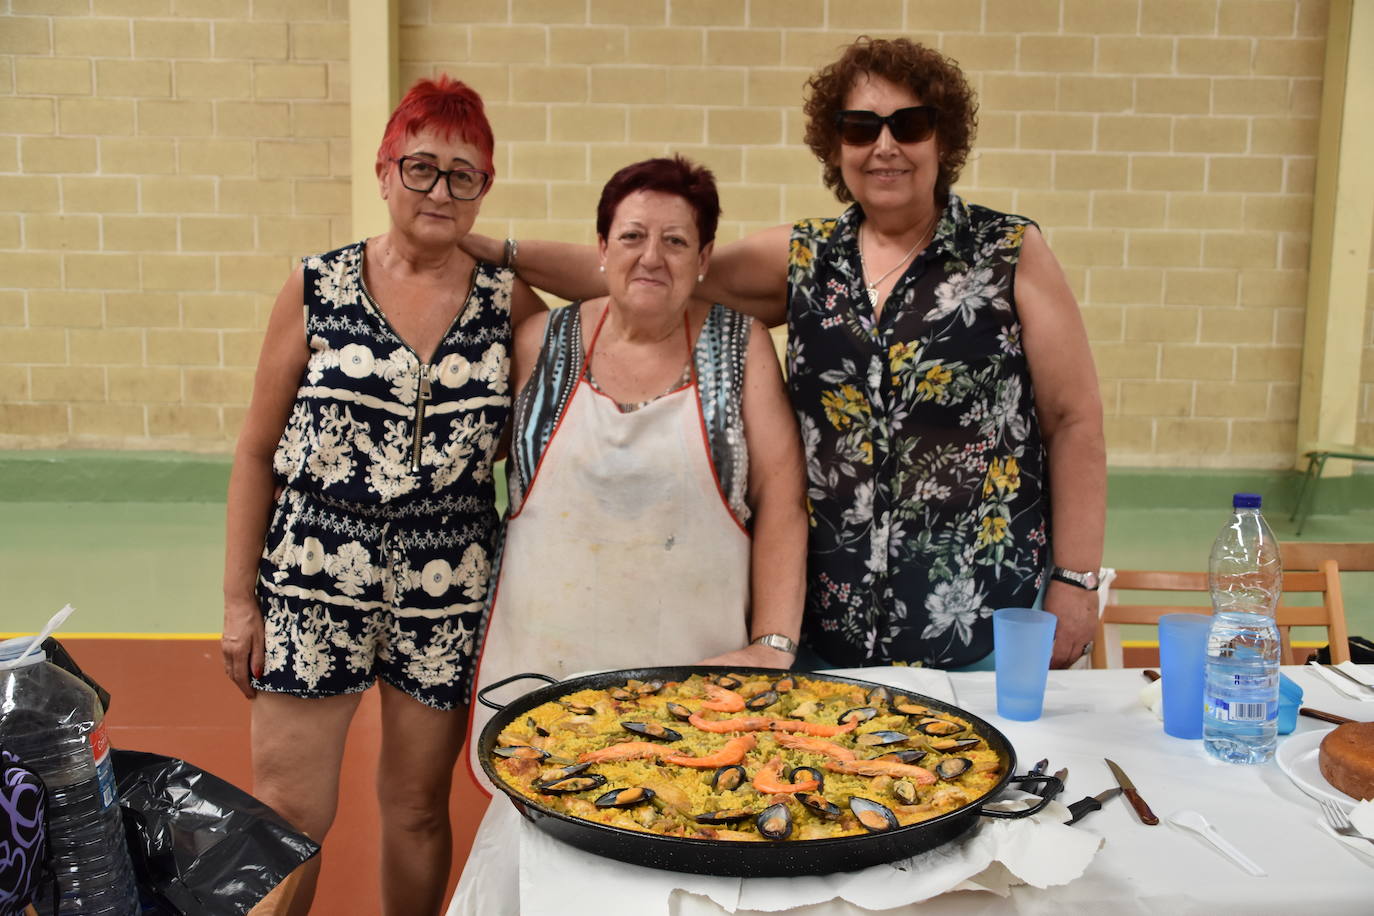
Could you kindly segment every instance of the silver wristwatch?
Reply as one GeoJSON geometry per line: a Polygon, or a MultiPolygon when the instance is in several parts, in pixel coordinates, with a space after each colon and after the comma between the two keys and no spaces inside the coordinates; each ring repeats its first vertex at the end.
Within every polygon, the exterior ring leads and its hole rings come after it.
{"type": "Polygon", "coordinates": [[[1053,565],[1049,576],[1053,579],[1067,583],[1086,590],[1094,591],[1098,589],[1099,579],[1097,572],[1093,571],[1080,572],[1053,565]]]}
{"type": "Polygon", "coordinates": [[[787,636],[776,633],[769,633],[758,637],[752,640],[751,644],[765,646],[795,655],[798,648],[797,643],[787,636]]]}

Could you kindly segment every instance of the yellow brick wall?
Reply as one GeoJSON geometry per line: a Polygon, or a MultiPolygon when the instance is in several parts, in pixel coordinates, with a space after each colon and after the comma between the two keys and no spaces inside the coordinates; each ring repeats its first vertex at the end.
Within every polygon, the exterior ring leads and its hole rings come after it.
{"type": "MultiPolygon", "coordinates": [[[[793,219],[839,212],[802,144],[801,88],[808,74],[859,33],[912,36],[956,57],[982,99],[980,137],[958,191],[973,201],[1023,213],[1042,223],[1082,303],[1101,377],[1113,465],[1283,467],[1292,462],[1326,15],[1323,0],[519,0],[401,0],[401,84],[445,70],[482,92],[496,130],[498,178],[478,227],[491,234],[590,241],[596,193],[615,168],[645,156],[681,151],[715,169],[723,194],[722,240],[793,219]]],[[[227,449],[240,419],[264,314],[291,258],[347,240],[347,5],[343,0],[270,4],[245,0],[81,0],[74,15],[50,15],[51,0],[10,0],[11,16],[0,25],[0,189],[16,211],[0,220],[0,444],[227,449]]],[[[1367,342],[1361,436],[1374,441],[1374,321],[1367,342]]]]}

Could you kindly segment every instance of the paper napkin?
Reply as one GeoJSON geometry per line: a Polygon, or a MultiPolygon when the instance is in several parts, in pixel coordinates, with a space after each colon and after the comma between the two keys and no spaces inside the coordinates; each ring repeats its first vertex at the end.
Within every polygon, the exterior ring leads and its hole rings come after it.
{"type": "MultiPolygon", "coordinates": [[[[1313,661],[1308,666],[1321,680],[1346,697],[1364,702],[1374,702],[1374,688],[1361,688],[1354,683],[1330,671],[1313,661]]],[[[1359,666],[1347,661],[1337,666],[1363,682],[1374,682],[1374,674],[1369,666],[1359,666]]]]}

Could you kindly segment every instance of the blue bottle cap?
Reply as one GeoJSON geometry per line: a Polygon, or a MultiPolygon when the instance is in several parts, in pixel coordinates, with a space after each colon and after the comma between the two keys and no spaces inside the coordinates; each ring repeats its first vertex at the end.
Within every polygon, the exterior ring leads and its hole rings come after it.
{"type": "Polygon", "coordinates": [[[1259,494],[1249,493],[1235,493],[1233,497],[1233,508],[1261,509],[1262,498],[1259,494]]]}

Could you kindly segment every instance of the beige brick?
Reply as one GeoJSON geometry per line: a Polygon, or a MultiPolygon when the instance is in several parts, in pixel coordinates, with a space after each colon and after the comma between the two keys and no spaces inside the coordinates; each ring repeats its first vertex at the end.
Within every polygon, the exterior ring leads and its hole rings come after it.
{"type": "Polygon", "coordinates": [[[1213,34],[1216,28],[1216,4],[1211,2],[1198,2],[1194,0],[1150,0],[1142,4],[1140,12],[1140,31],[1146,34],[1213,34]]]}
{"type": "Polygon", "coordinates": [[[213,107],[208,101],[138,101],[139,134],[147,136],[189,137],[210,135],[213,131],[213,107]]]}
{"type": "MultiPolygon", "coordinates": [[[[412,27],[402,26],[400,30],[400,52],[402,61],[422,62],[428,64],[438,60],[462,60],[468,57],[468,29],[466,25],[439,25],[429,23],[412,27]]],[[[414,81],[408,79],[402,84],[407,86],[414,81]]],[[[433,76],[427,68],[423,76],[433,76]]],[[[467,74],[461,74],[465,80],[467,74]]]]}
{"type": "Polygon", "coordinates": [[[1173,67],[1174,43],[1173,39],[1147,36],[1132,36],[1120,37],[1103,35],[1097,38],[1098,70],[1105,73],[1126,74],[1154,74],[1171,71],[1173,67]]]}
{"type": "MultiPolygon", "coordinates": [[[[219,101],[214,104],[214,134],[221,137],[285,137],[291,133],[292,112],[290,104],[282,102],[255,102],[219,101]]],[[[302,112],[315,110],[316,106],[299,105],[294,113],[298,118],[302,112]]]]}
{"type": "Polygon", "coordinates": [[[216,366],[219,362],[219,338],[214,330],[149,330],[145,334],[148,365],[173,366],[216,366]]]}
{"type": "Polygon", "coordinates": [[[1017,40],[1014,34],[956,34],[946,35],[941,43],[941,51],[957,62],[965,72],[983,74],[994,71],[1006,71],[1015,69],[1017,50],[1017,40]]]}
{"type": "Polygon", "coordinates": [[[1208,190],[1218,192],[1247,192],[1274,193],[1283,189],[1283,160],[1275,157],[1212,157],[1208,163],[1208,190]]]}
{"type": "MultiPolygon", "coordinates": [[[[1130,341],[1144,341],[1175,344],[1196,342],[1198,338],[1198,310],[1193,308],[1175,308],[1159,306],[1130,308],[1126,310],[1125,338],[1130,341]]],[[[1167,347],[1164,352],[1167,357],[1167,347]]]]}
{"type": "Polygon", "coordinates": [[[1254,77],[1229,79],[1221,78],[1212,81],[1213,114],[1269,115],[1287,110],[1289,103],[1289,81],[1273,78],[1254,77]]]}
{"type": "MultiPolygon", "coordinates": [[[[1074,150],[1091,150],[1094,145],[1094,119],[1091,115],[1069,114],[1030,113],[1020,118],[1019,128],[1020,146],[1024,149],[1074,150]]],[[[987,148],[988,142],[980,126],[980,147],[987,148]]]]}
{"type": "Polygon", "coordinates": [[[1262,382],[1246,382],[1212,381],[1200,393],[1193,413],[1199,418],[1261,418],[1266,415],[1268,398],[1268,385],[1262,382]]]}
{"type": "Polygon", "coordinates": [[[1237,419],[1232,422],[1231,449],[1235,455],[1275,455],[1287,460],[1295,453],[1297,446],[1297,433],[1294,423],[1277,423],[1266,420],[1247,420],[1237,419]]]}
{"type": "MultiPolygon", "coordinates": [[[[663,155],[668,152],[666,145],[661,143],[629,143],[618,145],[592,145],[589,149],[589,171],[594,189],[599,191],[600,186],[621,168],[630,163],[657,156],[663,155]]],[[[533,218],[530,214],[518,213],[513,215],[519,218],[533,218]]],[[[717,178],[718,183],[724,180],[718,173],[717,178]]],[[[484,209],[484,215],[495,215],[484,209]]],[[[589,217],[593,214],[589,211],[585,216],[589,217]]],[[[684,154],[691,155],[685,148],[684,154]]]]}
{"type": "Polygon", "coordinates": [[[1109,460],[1114,461],[1123,455],[1141,455],[1153,452],[1153,419],[1148,417],[1129,417],[1109,416],[1104,419],[1104,430],[1108,447],[1109,460]]]}
{"type": "Polygon", "coordinates": [[[776,184],[762,185],[748,184],[746,185],[723,185],[719,188],[723,211],[730,213],[732,220],[741,220],[762,222],[768,225],[777,225],[784,219],[781,209],[781,190],[776,184]]]}
{"type": "Polygon", "coordinates": [[[1298,193],[1311,194],[1315,184],[1315,160],[1305,158],[1293,158],[1285,162],[1285,172],[1282,190],[1287,193],[1298,193]]]}
{"type": "Polygon", "coordinates": [[[747,101],[750,107],[770,106],[787,107],[794,107],[798,105],[803,96],[803,90],[808,74],[800,69],[770,69],[752,68],[747,71],[747,101]]]}
{"type": "Polygon", "coordinates": [[[1017,59],[1020,71],[1042,71],[1056,73],[1094,70],[1094,39],[1088,36],[1024,35],[1019,40],[1019,55],[1017,59]]]}
{"type": "Polygon", "coordinates": [[[256,63],[252,66],[255,98],[277,98],[293,100],[310,99],[320,99],[328,97],[328,68],[322,63],[256,63]]]}
{"type": "MultiPolygon", "coordinates": [[[[0,29],[0,54],[46,54],[51,52],[54,46],[50,36],[50,21],[46,15],[38,16],[23,16],[13,15],[13,10],[7,10],[4,22],[4,28],[0,29]]],[[[60,50],[59,53],[71,53],[60,50]]]]}
{"type": "Polygon", "coordinates": [[[1063,0],[1062,6],[1063,26],[1064,31],[1074,33],[1107,34],[1137,34],[1140,0],[1063,0]]]}
{"type": "Polygon", "coordinates": [[[978,181],[979,187],[996,188],[1047,188],[1053,185],[1053,157],[1046,153],[999,151],[991,151],[977,156],[978,181]]]}
{"type": "Polygon", "coordinates": [[[702,143],[705,138],[705,112],[700,109],[651,106],[630,108],[630,126],[629,137],[632,142],[646,142],[659,141],[675,143],[702,143]]]}
{"type": "Polygon", "coordinates": [[[1166,270],[1164,303],[1168,305],[1214,306],[1221,307],[1232,306],[1236,303],[1239,289],[1239,272],[1234,270],[1218,269],[1197,270],[1193,269],[1166,270]]]}
{"type": "Polygon", "coordinates": [[[498,183],[483,202],[483,214],[489,218],[509,218],[515,216],[530,218],[540,218],[548,215],[547,186],[544,182],[507,181],[498,183]]]}
{"type": "Polygon", "coordinates": [[[6,393],[5,401],[20,402],[32,400],[30,392],[29,377],[29,367],[23,366],[0,366],[0,389],[6,393]]]}
{"type": "Polygon", "coordinates": [[[175,294],[147,292],[140,291],[135,293],[110,293],[106,296],[105,309],[105,319],[107,327],[162,328],[180,327],[180,308],[175,294]]]}
{"type": "MultiPolygon", "coordinates": [[[[1266,314],[1240,308],[1205,309],[1202,316],[1201,341],[1230,344],[1267,344],[1272,342],[1271,322],[1266,314]]],[[[1264,415],[1261,410],[1256,415],[1264,415]]]]}
{"type": "Polygon", "coordinates": [[[1126,233],[1120,230],[1100,230],[1057,227],[1052,230],[1053,247],[1059,258],[1065,265],[1076,266],[1088,265],[1096,267],[1123,265],[1126,233]]]}
{"type": "Polygon", "coordinates": [[[585,146],[581,144],[523,144],[513,148],[513,172],[522,176],[551,181],[588,181],[588,154],[585,146]]]}
{"type": "Polygon", "coordinates": [[[283,141],[266,140],[256,143],[257,174],[264,178],[301,177],[321,177],[330,175],[329,148],[326,142],[301,140],[283,141]]]}
{"type": "Polygon", "coordinates": [[[0,98],[0,122],[8,132],[27,134],[50,134],[56,131],[55,100],[43,98],[0,98]]]}
{"type": "Polygon", "coordinates": [[[622,27],[556,27],[549,28],[549,62],[556,64],[611,64],[626,60],[626,33],[622,27]]]}
{"type": "MultiPolygon", "coordinates": [[[[293,23],[290,32],[290,58],[297,60],[342,60],[348,57],[349,28],[346,22],[326,23],[314,22],[310,23],[293,23]]],[[[449,59],[455,57],[454,48],[449,46],[449,59]]]]}
{"type": "Polygon", "coordinates": [[[738,183],[744,181],[744,161],[743,150],[736,148],[722,148],[710,145],[695,147],[688,145],[682,145],[674,148],[693,161],[711,170],[715,176],[717,183],[738,183]]]}
{"type": "Polygon", "coordinates": [[[1228,426],[1227,422],[1210,419],[1159,419],[1156,423],[1157,441],[1168,448],[1170,455],[1187,456],[1211,456],[1226,450],[1228,441],[1228,426]]]}
{"type": "MultiPolygon", "coordinates": [[[[263,180],[255,178],[224,178],[219,181],[219,211],[225,213],[260,215],[283,215],[291,212],[291,199],[293,183],[287,180],[263,180]]],[[[211,179],[193,179],[198,181],[211,179]]]]}
{"type": "Polygon", "coordinates": [[[421,10],[427,10],[431,20],[437,22],[457,21],[464,23],[491,22],[504,22],[508,17],[508,3],[493,4],[485,0],[432,0],[419,6],[421,10]]]}
{"type": "Polygon", "coordinates": [[[704,30],[672,28],[636,28],[629,31],[626,58],[627,62],[639,64],[652,64],[662,66],[689,65],[700,65],[704,59],[705,34],[704,30]]]}
{"type": "Polygon", "coordinates": [[[526,102],[585,102],[588,97],[587,71],[585,67],[575,66],[532,66],[518,65],[510,68],[514,97],[526,102]]]}
{"type": "Polygon", "coordinates": [[[752,0],[749,4],[749,26],[755,28],[794,28],[801,23],[821,23],[825,15],[825,0],[752,0]]]}
{"type": "Polygon", "coordinates": [[[1298,371],[1303,363],[1303,346],[1242,346],[1235,349],[1235,377],[1240,383],[1252,380],[1278,380],[1282,382],[1294,382],[1298,377],[1298,371]]]}
{"type": "MultiPolygon", "coordinates": [[[[309,138],[342,138],[350,136],[351,127],[349,117],[349,109],[346,104],[321,103],[317,104],[299,104],[292,106],[290,132],[293,136],[309,138]]],[[[513,139],[504,135],[498,135],[503,143],[508,142],[513,139]]],[[[487,115],[490,119],[490,108],[487,115]]]]}
{"type": "MultiPolygon", "coordinates": [[[[139,265],[135,259],[122,254],[73,253],[64,255],[63,261],[66,289],[86,289],[111,290],[140,288],[139,265]]],[[[118,245],[118,239],[112,241],[107,237],[106,244],[118,245]]]]}
{"type": "Polygon", "coordinates": [[[1053,32],[1059,30],[1060,7],[1059,0],[987,0],[986,21],[995,29],[1012,32],[1053,32]]]}
{"type": "Polygon", "coordinates": [[[710,66],[739,66],[757,68],[779,66],[782,56],[782,35],[781,31],[753,28],[749,29],[707,29],[705,63],[710,66]]]}
{"type": "Polygon", "coordinates": [[[180,438],[218,438],[222,432],[218,408],[213,407],[170,405],[155,405],[147,408],[147,426],[150,435],[157,437],[180,438]]]}
{"type": "Polygon", "coordinates": [[[975,196],[969,197],[969,202],[983,205],[1002,212],[1014,212],[1017,208],[1016,200],[1019,192],[1009,188],[979,188],[975,196]]]}
{"type": "Polygon", "coordinates": [[[106,398],[104,367],[71,366],[53,367],[36,366],[30,370],[32,396],[34,401],[79,402],[103,402],[106,398]]]}
{"type": "Polygon", "coordinates": [[[1079,309],[1090,340],[1098,343],[1119,342],[1124,339],[1124,308],[1112,306],[1106,307],[1084,306],[1079,309]]]}
{"type": "Polygon", "coordinates": [[[1151,228],[1163,225],[1166,213],[1167,195],[1162,193],[1120,192],[1102,191],[1092,195],[1092,225],[1105,227],[1140,228],[1151,228]]]}
{"type": "Polygon", "coordinates": [[[640,101],[652,104],[656,101],[669,104],[701,105],[701,99],[710,99],[713,105],[743,105],[745,101],[746,83],[744,71],[733,68],[708,68],[678,67],[668,70],[667,97],[662,99],[629,99],[625,101],[640,101]]]}
{"type": "MultiPolygon", "coordinates": [[[[828,24],[830,29],[842,32],[852,32],[866,30],[889,31],[901,27],[903,12],[903,0],[845,0],[845,2],[829,4],[828,24]]],[[[798,24],[798,20],[793,19],[793,25],[798,24]]]]}
{"type": "Polygon", "coordinates": [[[14,65],[15,85],[19,93],[29,95],[89,95],[92,90],[91,62],[83,58],[56,58],[18,57],[14,65]]]}
{"type": "Polygon", "coordinates": [[[1247,306],[1276,307],[1302,307],[1307,300],[1306,277],[1302,272],[1259,268],[1242,270],[1241,275],[1241,287],[1240,304],[1247,306]]]}
{"type": "MultiPolygon", "coordinates": [[[[1089,192],[1060,191],[1056,190],[1040,191],[1028,190],[1017,193],[1017,210],[1041,222],[1042,226],[1059,227],[1081,227],[1091,224],[1092,196],[1089,192]]],[[[820,166],[812,159],[812,167],[819,174],[820,166]]]]}
{"type": "Polygon", "coordinates": [[[177,220],[169,216],[159,217],[141,216],[107,216],[103,218],[105,242],[104,249],[110,251],[177,251],[177,220]]]}
{"type": "Polygon", "coordinates": [[[179,16],[216,19],[239,18],[248,18],[250,14],[251,0],[173,0],[173,12],[179,16]]]}
{"type": "Polygon", "coordinates": [[[170,97],[172,89],[171,65],[168,61],[124,60],[102,60],[95,60],[95,82],[98,95],[103,98],[115,97],[156,98],[170,97]]]}
{"type": "Polygon", "coordinates": [[[21,364],[65,364],[67,360],[66,335],[62,328],[10,329],[0,328],[0,363],[21,364]]]}
{"type": "Polygon", "coordinates": [[[97,164],[97,145],[95,140],[90,138],[44,137],[30,137],[21,138],[21,155],[25,171],[39,173],[78,173],[95,171],[97,164]]]}
{"type": "Polygon", "coordinates": [[[1149,268],[1100,267],[1094,266],[1089,269],[1090,301],[1095,304],[1147,304],[1160,302],[1163,285],[1163,271],[1149,268]]]}
{"type": "Polygon", "coordinates": [[[63,291],[34,291],[29,294],[28,305],[29,326],[34,327],[97,327],[101,325],[103,312],[101,296],[97,294],[63,291]]]}
{"type": "MultiPolygon", "coordinates": [[[[174,173],[177,169],[177,144],[169,139],[126,138],[108,137],[100,141],[100,160],[102,173],[107,174],[153,175],[174,173]]],[[[131,185],[134,179],[127,179],[131,185]]]]}
{"type": "Polygon", "coordinates": [[[195,217],[187,216],[180,219],[180,251],[240,251],[252,249],[255,241],[254,218],[226,216],[218,217],[195,217]]]}
{"type": "Polygon", "coordinates": [[[68,408],[64,405],[40,404],[16,404],[0,402],[0,430],[4,430],[6,434],[20,436],[36,436],[65,435],[68,431],[68,408]]]}
{"type": "Polygon", "coordinates": [[[1125,416],[1186,417],[1191,414],[1193,395],[1193,385],[1186,381],[1122,381],[1120,389],[1121,414],[1125,416]]]}
{"type": "MultiPolygon", "coordinates": [[[[906,22],[910,28],[933,32],[976,31],[981,27],[981,4],[952,4],[942,0],[905,0],[906,22]]],[[[777,4],[784,9],[792,5],[780,0],[768,0],[770,5],[777,4]]],[[[793,19],[792,23],[804,21],[818,21],[819,16],[807,19],[793,19]]],[[[758,4],[761,0],[754,0],[751,4],[751,15],[758,4]]]]}
{"type": "Polygon", "coordinates": [[[1231,75],[1250,75],[1252,62],[1252,42],[1248,39],[1216,39],[1210,38],[1190,39],[1179,39],[1177,71],[1182,74],[1231,75]]]}
{"type": "Polygon", "coordinates": [[[132,179],[84,179],[80,177],[62,176],[62,207],[71,213],[131,213],[139,208],[139,183],[132,179]]]}
{"type": "Polygon", "coordinates": [[[112,367],[108,370],[107,381],[110,402],[130,402],[138,404],[153,402],[178,402],[181,398],[181,370],[174,368],[146,367],[112,367]]]}
{"type": "Polygon", "coordinates": [[[818,30],[789,30],[784,32],[784,48],[783,65],[788,66],[801,67],[812,70],[834,61],[849,42],[829,31],[817,29],[818,30]]]}
{"type": "Polygon", "coordinates": [[[1172,118],[1161,116],[1150,116],[1136,115],[1118,116],[1104,115],[1098,119],[1098,149],[1104,151],[1117,151],[1137,153],[1148,152],[1168,152],[1171,148],[1172,118]]]}
{"type": "Polygon", "coordinates": [[[986,110],[1019,111],[1051,110],[1058,89],[1057,79],[1051,76],[1000,74],[986,75],[979,97],[981,107],[986,110]]]}
{"type": "MultiPolygon", "coordinates": [[[[0,200],[5,200],[5,206],[21,212],[29,213],[45,211],[56,211],[59,207],[59,180],[54,177],[27,175],[0,175],[0,200]]],[[[68,210],[81,208],[71,208],[69,202],[68,210]]]]}
{"type": "Polygon", "coordinates": [[[202,21],[182,21],[147,19],[140,19],[133,22],[135,55],[141,58],[166,58],[173,59],[210,57],[210,23],[202,21]]]}
{"type": "Polygon", "coordinates": [[[0,173],[19,171],[19,152],[18,137],[12,136],[0,136],[0,173]]]}
{"type": "Polygon", "coordinates": [[[252,390],[253,372],[241,369],[199,369],[189,368],[184,372],[185,400],[191,404],[241,404],[247,402],[252,390]]]}
{"type": "Polygon", "coordinates": [[[1180,117],[1175,119],[1174,130],[1174,151],[1185,153],[1244,153],[1249,145],[1249,126],[1247,118],[1180,117]]]}
{"type": "Polygon", "coordinates": [[[746,149],[745,179],[750,183],[767,184],[810,184],[819,181],[821,167],[808,150],[791,147],[760,148],[754,147],[746,149]]]}
{"type": "Polygon", "coordinates": [[[1276,40],[1262,39],[1257,42],[1254,60],[1254,73],[1261,75],[1311,77],[1321,76],[1324,59],[1324,41],[1317,39],[1292,39],[1276,40]]]}
{"type": "MultiPolygon", "coordinates": [[[[1058,109],[1063,110],[1099,113],[1131,111],[1133,106],[1133,93],[1132,80],[1126,77],[1108,76],[1064,76],[1059,78],[1058,97],[1058,109]]],[[[1149,111],[1136,101],[1135,108],[1141,111],[1149,111]]]]}
{"type": "Polygon", "coordinates": [[[1130,233],[1127,263],[1132,266],[1149,267],[1182,268],[1199,266],[1201,258],[1201,232],[1181,232],[1177,230],[1155,232],[1135,231],[1130,233]]]}
{"type": "MultiPolygon", "coordinates": [[[[28,322],[26,311],[26,294],[19,290],[0,290],[0,326],[20,327],[27,326],[28,322]]],[[[6,390],[1,386],[0,390],[6,390]]]]}
{"type": "Polygon", "coordinates": [[[1204,235],[1204,265],[1208,267],[1251,268],[1262,268],[1272,266],[1276,263],[1276,237],[1273,233],[1261,232],[1210,232],[1204,235]]]}
{"type": "MultiPolygon", "coordinates": [[[[170,16],[172,11],[170,0],[91,0],[91,11],[98,16],[157,17],[170,16]]],[[[84,8],[86,4],[82,3],[79,5],[84,8]]]]}
{"type": "MultiPolygon", "coordinates": [[[[677,101],[667,94],[665,74],[662,69],[654,67],[592,67],[587,69],[590,75],[590,100],[594,102],[644,104],[660,104],[677,101]]],[[[697,96],[692,103],[699,104],[701,96],[697,96]]]]}
{"type": "Polygon", "coordinates": [[[586,22],[587,6],[585,0],[511,0],[511,18],[513,22],[522,23],[556,24],[569,23],[580,24],[586,22]]]}
{"type": "MultiPolygon", "coordinates": [[[[275,297],[285,279],[297,265],[297,258],[293,256],[237,254],[226,254],[217,256],[219,279],[218,290],[256,292],[275,297]]],[[[350,231],[341,236],[340,245],[355,239],[350,231]]]]}
{"type": "Polygon", "coordinates": [[[135,107],[133,101],[113,101],[89,99],[65,99],[58,102],[59,119],[62,132],[67,135],[92,134],[109,135],[125,135],[134,133],[135,119],[135,107]]]}
{"type": "Polygon", "coordinates": [[[1299,415],[1299,400],[1300,390],[1297,384],[1278,382],[1271,382],[1268,386],[1270,393],[1270,399],[1266,415],[1270,420],[1296,420],[1299,415]]]}
{"type": "Polygon", "coordinates": [[[255,313],[258,297],[252,294],[207,293],[203,294],[187,294],[181,297],[181,305],[185,328],[222,329],[234,328],[241,329],[251,329],[257,327],[255,313]]]}
{"type": "Polygon", "coordinates": [[[1229,381],[1233,378],[1234,347],[1229,345],[1210,345],[1167,344],[1161,350],[1161,378],[1201,382],[1210,381],[1229,381]]]}
{"type": "MultiPolygon", "coordinates": [[[[1020,133],[1018,125],[1021,117],[1009,112],[980,112],[976,147],[983,150],[1000,149],[1013,149],[1023,145],[1018,140],[1020,133]]],[[[1036,112],[1025,116],[1028,123],[1032,118],[1055,117],[1044,113],[1036,112]]],[[[804,126],[799,133],[797,144],[804,144],[804,126]]],[[[787,113],[790,117],[794,111],[789,109],[787,113]]]]}
{"type": "Polygon", "coordinates": [[[173,72],[176,97],[186,99],[246,99],[251,97],[253,92],[253,68],[247,61],[175,61],[173,72]]]}
{"type": "Polygon", "coordinates": [[[71,409],[71,433],[77,437],[119,437],[123,438],[142,437],[147,433],[143,405],[101,403],[97,404],[72,404],[71,409]]]}
{"type": "MultiPolygon", "coordinates": [[[[320,215],[336,215],[350,212],[351,202],[351,189],[346,181],[299,181],[295,183],[295,211],[303,214],[320,215]]],[[[247,212],[258,212],[256,207],[247,212]]]]}
{"type": "Polygon", "coordinates": [[[1060,153],[1054,156],[1054,187],[1066,189],[1097,190],[1125,189],[1127,185],[1130,161],[1127,156],[1119,154],[1091,154],[1060,153]]]}
{"type": "Polygon", "coordinates": [[[17,289],[56,288],[62,285],[61,259],[59,255],[27,252],[0,252],[0,286],[17,289]]]}
{"type": "Polygon", "coordinates": [[[1195,156],[1160,156],[1143,155],[1133,157],[1131,171],[1131,190],[1200,190],[1203,186],[1204,173],[1207,162],[1206,158],[1195,156]]]}
{"type": "Polygon", "coordinates": [[[1243,217],[1243,195],[1210,192],[1193,194],[1177,193],[1169,195],[1169,208],[1167,224],[1173,227],[1192,229],[1242,229],[1243,217]]]}
{"type": "Polygon", "coordinates": [[[213,258],[202,255],[145,255],[140,256],[143,287],[150,290],[199,290],[215,288],[215,272],[213,258]]]}
{"type": "Polygon", "coordinates": [[[590,0],[589,21],[593,23],[608,23],[641,26],[665,25],[667,21],[667,0],[590,0]]]}
{"type": "Polygon", "coordinates": [[[1262,230],[1299,233],[1309,232],[1312,224],[1312,202],[1310,198],[1298,195],[1247,196],[1245,203],[1244,228],[1251,230],[1262,230]]]}
{"type": "Polygon", "coordinates": [[[1297,11],[1295,34],[1306,36],[1326,36],[1328,27],[1328,3],[1319,3],[1301,2],[1297,11]]]}
{"type": "Polygon", "coordinates": [[[1266,118],[1256,118],[1251,120],[1252,140],[1251,151],[1256,154],[1295,155],[1311,156],[1316,154],[1319,122],[1312,119],[1266,118]]]}
{"type": "Polygon", "coordinates": [[[669,24],[676,26],[741,26],[745,24],[745,13],[746,5],[735,0],[694,0],[690,3],[673,3],[669,5],[669,24]]]}
{"type": "Polygon", "coordinates": [[[471,58],[476,61],[511,63],[542,63],[547,59],[546,42],[546,32],[543,28],[527,26],[472,25],[471,30],[471,58]]]}
{"type": "Polygon", "coordinates": [[[52,21],[53,35],[53,48],[57,55],[88,57],[127,57],[130,53],[130,22],[120,19],[56,18],[52,21]]]}
{"type": "Polygon", "coordinates": [[[782,118],[780,112],[764,110],[736,110],[721,109],[709,111],[707,121],[707,138],[709,143],[738,144],[773,144],[782,140],[782,118]]]}
{"type": "Polygon", "coordinates": [[[1142,113],[1187,114],[1208,114],[1211,110],[1211,81],[1207,79],[1163,77],[1159,78],[1141,77],[1135,80],[1135,109],[1142,113]]]}
{"type": "Polygon", "coordinates": [[[1292,234],[1285,234],[1280,236],[1280,249],[1279,266],[1284,269],[1295,270],[1303,270],[1307,268],[1310,262],[1310,246],[1307,237],[1299,237],[1292,234]]]}
{"type": "Polygon", "coordinates": [[[1218,28],[1222,34],[1233,34],[1245,36],[1288,36],[1293,34],[1297,4],[1291,0],[1222,0],[1219,11],[1218,28]]]}
{"type": "Polygon", "coordinates": [[[100,228],[98,217],[83,215],[27,214],[24,219],[25,247],[31,250],[91,250],[99,247],[100,228]]]}

